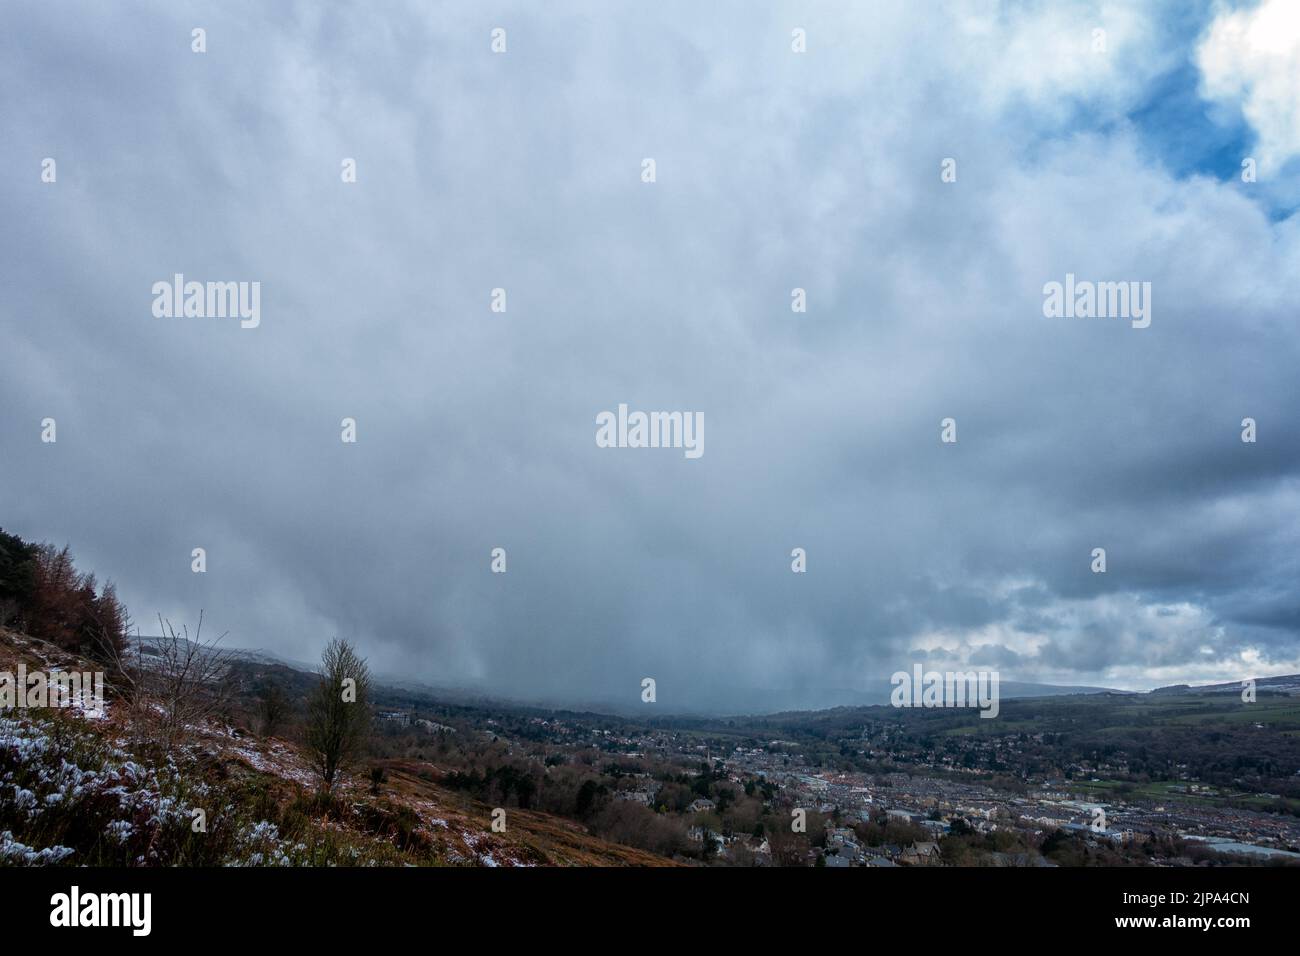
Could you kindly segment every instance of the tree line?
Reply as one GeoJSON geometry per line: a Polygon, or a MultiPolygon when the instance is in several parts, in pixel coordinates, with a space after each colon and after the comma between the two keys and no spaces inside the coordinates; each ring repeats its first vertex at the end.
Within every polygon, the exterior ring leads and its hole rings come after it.
{"type": "Polygon", "coordinates": [[[131,621],[111,582],[99,585],[94,574],[78,571],[67,545],[60,550],[50,543],[32,543],[0,529],[0,626],[9,626],[68,651],[101,662],[115,661],[123,652],[131,621]]]}

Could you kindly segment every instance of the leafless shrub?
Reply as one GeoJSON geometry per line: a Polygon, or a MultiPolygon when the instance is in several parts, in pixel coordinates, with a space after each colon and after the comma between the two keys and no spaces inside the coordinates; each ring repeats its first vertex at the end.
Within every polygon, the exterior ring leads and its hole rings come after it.
{"type": "Polygon", "coordinates": [[[201,611],[193,639],[184,624],[178,633],[169,621],[159,616],[160,636],[156,639],[136,639],[131,647],[113,660],[115,682],[137,733],[147,735],[168,752],[192,729],[227,713],[231,695],[229,654],[217,647],[227,634],[206,642],[202,637],[203,615],[201,611]]]}

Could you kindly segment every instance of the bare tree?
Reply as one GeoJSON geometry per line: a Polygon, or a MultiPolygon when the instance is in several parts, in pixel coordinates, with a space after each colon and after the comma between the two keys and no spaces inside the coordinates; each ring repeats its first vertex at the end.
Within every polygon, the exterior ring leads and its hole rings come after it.
{"type": "Polygon", "coordinates": [[[306,737],[314,768],[320,776],[324,794],[331,793],[338,774],[360,756],[370,729],[371,719],[369,703],[371,679],[367,664],[347,641],[336,638],[324,650],[319,684],[309,699],[306,737]]]}
{"type": "Polygon", "coordinates": [[[146,732],[169,752],[189,729],[226,714],[231,695],[229,655],[217,647],[227,634],[206,642],[202,637],[203,615],[201,610],[195,636],[191,639],[186,625],[178,634],[169,620],[159,617],[161,636],[155,640],[136,638],[134,648],[116,654],[112,664],[122,698],[127,704],[137,731],[146,732]]]}

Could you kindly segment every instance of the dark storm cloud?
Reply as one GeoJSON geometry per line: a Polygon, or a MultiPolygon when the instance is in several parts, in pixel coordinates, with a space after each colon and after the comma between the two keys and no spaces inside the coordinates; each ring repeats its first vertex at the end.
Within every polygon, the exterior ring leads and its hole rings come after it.
{"type": "Polygon", "coordinates": [[[1014,18],[976,7],[919,19],[903,5],[866,13],[681,6],[597,16],[581,5],[427,12],[421,6],[335,9],[306,5],[138,8],[117,21],[96,7],[11,6],[0,45],[5,352],[0,357],[0,519],[10,531],[72,544],[84,563],[116,579],[136,617],[207,618],[235,643],[311,660],[334,633],[356,639],[381,672],[541,699],[637,702],[642,676],[655,676],[665,706],[766,707],[784,693],[864,686],[922,659],[1002,667],[1004,679],[1135,686],[1298,669],[1298,562],[1297,226],[1230,181],[1171,178],[1123,118],[1166,64],[1158,15],[1114,14],[1110,61],[1076,61],[1052,45],[1091,32],[1093,4],[1028,6],[1014,18]],[[1066,275],[1153,283],[1153,324],[1043,318],[1042,285],[1066,275]],[[618,406],[704,412],[705,455],[596,448],[595,415],[618,406]],[[150,286],[179,272],[192,279],[261,281],[262,324],[152,317],[150,286]],[[809,28],[809,54],[789,53],[790,26],[809,28]],[[487,31],[507,27],[510,52],[492,56],[487,31]],[[958,183],[940,183],[939,160],[958,157],[958,183]],[[43,417],[59,420],[57,445],[38,442],[43,417]],[[489,551],[507,548],[509,573],[489,573],[489,551]],[[58,159],[58,184],[38,181],[42,157],[58,159]],[[957,419],[959,443],[939,443],[939,421],[957,419]],[[1260,443],[1239,442],[1244,416],[1259,421],[1260,443]],[[191,548],[207,548],[209,573],[190,573],[191,548]],[[1107,548],[1108,574],[1088,571],[1092,548],[1107,548]],[[790,312],[791,288],[808,289],[808,314],[790,312]],[[357,419],[357,445],[339,442],[342,417],[357,419]],[[208,30],[208,53],[190,53],[192,27],[208,30]],[[790,573],[793,547],[807,548],[808,574],[790,573]],[[357,158],[358,183],[340,183],[342,158],[357,158]],[[658,182],[640,183],[641,158],[657,159],[658,182]],[[487,308],[494,287],[508,290],[506,314],[487,308]]]}

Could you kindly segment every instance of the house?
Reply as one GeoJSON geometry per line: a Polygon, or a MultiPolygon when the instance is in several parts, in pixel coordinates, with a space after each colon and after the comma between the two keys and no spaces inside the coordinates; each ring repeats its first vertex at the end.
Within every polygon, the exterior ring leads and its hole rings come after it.
{"type": "Polygon", "coordinates": [[[915,842],[902,851],[899,862],[905,865],[936,865],[941,863],[938,844],[933,842],[915,842]]]}
{"type": "Polygon", "coordinates": [[[856,833],[852,829],[846,828],[828,828],[826,832],[826,841],[829,847],[844,847],[846,846],[856,848],[858,844],[856,833]]]}
{"type": "Polygon", "coordinates": [[[421,718],[415,720],[413,724],[429,733],[456,733],[455,728],[426,719],[421,718]]]}
{"type": "Polygon", "coordinates": [[[693,826],[687,832],[687,838],[692,842],[699,843],[703,843],[707,841],[712,841],[724,846],[727,842],[723,836],[710,828],[698,826],[693,826]]]}
{"type": "Polygon", "coordinates": [[[992,865],[1000,867],[1031,867],[1048,868],[1057,867],[1057,864],[1038,854],[995,852],[991,853],[992,865]]]}
{"type": "Polygon", "coordinates": [[[704,798],[699,798],[692,802],[687,808],[689,812],[694,813],[712,811],[715,807],[714,801],[704,798]]]}

